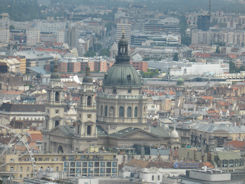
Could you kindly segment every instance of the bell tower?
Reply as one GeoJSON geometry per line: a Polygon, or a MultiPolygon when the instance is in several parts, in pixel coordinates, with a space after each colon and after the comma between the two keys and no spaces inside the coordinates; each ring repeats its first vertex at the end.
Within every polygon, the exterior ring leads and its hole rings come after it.
{"type": "Polygon", "coordinates": [[[96,126],[96,106],[95,97],[96,91],[95,86],[91,78],[89,78],[89,69],[87,66],[86,71],[86,75],[83,79],[82,88],[80,91],[80,103],[78,107],[78,120],[76,128],[77,133],[80,137],[93,138],[97,137],[96,126]]]}
{"type": "Polygon", "coordinates": [[[51,63],[52,68],[52,73],[50,79],[50,84],[48,90],[48,96],[46,110],[47,115],[45,129],[47,131],[49,131],[58,126],[63,125],[64,125],[64,114],[65,108],[64,99],[63,84],[61,81],[58,69],[58,64],[57,60],[51,63]]]}

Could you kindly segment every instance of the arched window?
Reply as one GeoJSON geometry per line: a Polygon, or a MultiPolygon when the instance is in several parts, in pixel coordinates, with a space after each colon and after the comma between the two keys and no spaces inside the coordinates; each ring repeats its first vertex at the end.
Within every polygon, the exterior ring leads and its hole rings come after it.
{"type": "Polygon", "coordinates": [[[91,106],[92,104],[92,98],[93,97],[89,96],[87,98],[87,106],[91,106]]]}
{"type": "Polygon", "coordinates": [[[135,107],[134,112],[134,117],[137,117],[138,115],[138,109],[139,108],[135,107]]]}
{"type": "Polygon", "coordinates": [[[103,105],[101,105],[100,112],[101,116],[103,116],[103,105]]]}
{"type": "Polygon", "coordinates": [[[79,136],[80,132],[80,125],[78,125],[77,128],[77,133],[79,136]]]}
{"type": "Polygon", "coordinates": [[[120,106],[119,111],[119,117],[124,117],[124,107],[122,106],[120,106]]]}
{"type": "Polygon", "coordinates": [[[60,102],[60,93],[59,92],[55,92],[55,102],[60,102]]]}
{"type": "Polygon", "coordinates": [[[127,117],[130,117],[128,118],[132,117],[132,109],[133,108],[129,107],[127,109],[127,117]]]}
{"type": "Polygon", "coordinates": [[[105,107],[104,116],[107,117],[108,111],[108,107],[106,105],[105,107]]]}
{"type": "Polygon", "coordinates": [[[87,136],[90,136],[91,134],[91,126],[89,124],[87,127],[87,136]]]}
{"type": "Polygon", "coordinates": [[[59,120],[56,120],[55,123],[55,127],[59,126],[59,122],[60,124],[59,120]]]}
{"type": "Polygon", "coordinates": [[[109,115],[110,117],[114,117],[114,107],[112,105],[109,110],[109,115]]]}
{"type": "Polygon", "coordinates": [[[60,144],[58,148],[58,153],[64,153],[63,148],[60,144]]]}

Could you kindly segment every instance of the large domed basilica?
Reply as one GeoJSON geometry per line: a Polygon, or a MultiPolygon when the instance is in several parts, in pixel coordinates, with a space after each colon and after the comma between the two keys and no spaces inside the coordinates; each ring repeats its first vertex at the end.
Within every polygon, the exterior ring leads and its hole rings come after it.
{"type": "Polygon", "coordinates": [[[116,57],[116,61],[104,76],[102,90],[97,91],[92,81],[87,74],[84,79],[80,92],[80,102],[77,108],[77,121],[74,127],[67,125],[64,121],[64,115],[56,112],[64,112],[65,107],[62,99],[60,98],[62,90],[59,78],[51,79],[50,96],[55,98],[55,103],[51,97],[47,106],[47,120],[45,128],[43,132],[44,136],[44,148],[45,152],[62,152],[85,151],[91,146],[95,146],[107,148],[129,148],[135,145],[148,146],[170,147],[174,145],[176,147],[179,143],[179,138],[171,134],[168,128],[162,127],[155,127],[147,123],[146,116],[147,97],[142,92],[142,80],[140,75],[130,63],[130,58],[128,54],[128,44],[123,34],[121,39],[118,43],[118,54],[116,57]]]}

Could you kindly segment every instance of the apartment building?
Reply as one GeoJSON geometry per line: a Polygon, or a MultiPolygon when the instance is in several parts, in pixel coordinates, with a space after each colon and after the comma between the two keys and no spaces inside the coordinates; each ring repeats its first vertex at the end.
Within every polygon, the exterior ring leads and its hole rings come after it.
{"type": "Polygon", "coordinates": [[[37,177],[40,173],[49,172],[53,172],[58,173],[64,177],[75,177],[84,176],[82,177],[90,176],[90,177],[94,176],[107,177],[118,176],[118,162],[115,154],[107,153],[88,153],[84,154],[79,153],[75,154],[36,154],[31,156],[28,154],[20,156],[19,155],[11,154],[3,155],[0,161],[3,165],[0,169],[0,174],[7,176],[12,177],[14,181],[22,182],[25,177],[31,178],[32,177],[37,177]]]}

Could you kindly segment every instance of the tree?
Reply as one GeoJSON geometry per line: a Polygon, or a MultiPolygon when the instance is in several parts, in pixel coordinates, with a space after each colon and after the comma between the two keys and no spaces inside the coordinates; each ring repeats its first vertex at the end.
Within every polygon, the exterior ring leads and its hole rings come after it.
{"type": "Polygon", "coordinates": [[[216,46],[216,53],[218,53],[219,55],[220,51],[220,47],[218,46],[216,46]]]}
{"type": "Polygon", "coordinates": [[[176,85],[180,86],[184,84],[184,80],[181,78],[177,81],[176,85]]]}
{"type": "Polygon", "coordinates": [[[94,57],[96,54],[90,47],[89,51],[86,52],[84,56],[87,57],[94,57]]]}
{"type": "Polygon", "coordinates": [[[109,49],[102,49],[101,51],[100,49],[99,55],[102,56],[108,56],[109,57],[110,56],[110,52],[109,49]]]}
{"type": "Polygon", "coordinates": [[[14,30],[16,28],[12,25],[10,25],[9,28],[10,30],[14,30]]]}
{"type": "Polygon", "coordinates": [[[178,53],[174,53],[173,60],[174,61],[178,61],[179,60],[178,53]]]}
{"type": "Polygon", "coordinates": [[[141,71],[141,74],[143,78],[151,78],[155,77],[159,74],[159,70],[157,69],[148,69],[148,71],[146,72],[141,71]]]}

